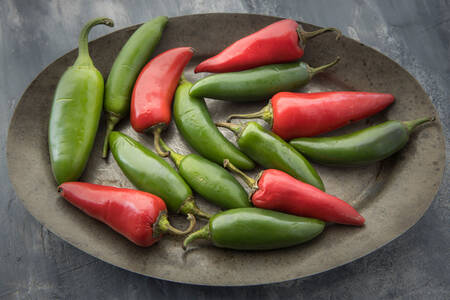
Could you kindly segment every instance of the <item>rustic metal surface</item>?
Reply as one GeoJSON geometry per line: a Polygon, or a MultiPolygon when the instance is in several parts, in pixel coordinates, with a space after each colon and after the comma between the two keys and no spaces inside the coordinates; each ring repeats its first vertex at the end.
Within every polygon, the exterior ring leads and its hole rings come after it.
{"type": "MultiPolygon", "coordinates": [[[[445,163],[444,140],[439,122],[422,127],[412,135],[411,141],[403,151],[382,163],[362,168],[340,169],[317,166],[328,191],[354,204],[367,220],[366,227],[329,226],[321,237],[303,246],[269,252],[239,252],[213,248],[204,243],[199,247],[184,253],[180,246],[180,239],[170,237],[148,249],[138,248],[102,224],[87,217],[58,197],[49,165],[47,146],[47,123],[53,91],[61,74],[74,60],[76,52],[72,51],[56,61],[41,73],[25,92],[12,119],[7,146],[8,164],[11,181],[27,209],[48,229],[75,246],[103,260],[138,273],[175,281],[211,285],[240,285],[276,282],[305,276],[326,270],[351,261],[376,249],[401,234],[418,220],[429,206],[439,186],[445,163]]],[[[409,119],[436,114],[430,100],[417,82],[403,69],[385,56],[347,37],[336,43],[332,34],[326,34],[309,42],[305,61],[314,66],[329,62],[338,54],[342,59],[335,68],[317,77],[302,91],[345,90],[362,90],[394,93],[397,103],[378,116],[336,132],[338,134],[390,119],[409,119]]],[[[188,78],[194,80],[200,78],[191,71],[200,60],[213,54],[231,42],[276,20],[276,18],[251,15],[233,15],[219,14],[172,18],[157,52],[179,46],[193,46],[197,52],[186,72],[188,78]]],[[[100,157],[100,147],[104,130],[102,125],[83,181],[131,187],[111,158],[104,162],[100,157]]],[[[95,64],[106,77],[113,60],[123,43],[136,27],[131,27],[91,42],[91,54],[95,64]]],[[[221,120],[232,111],[249,112],[261,107],[264,103],[241,105],[210,100],[208,104],[214,120],[221,120]]],[[[169,144],[182,153],[191,151],[177,134],[173,124],[164,135],[169,144]]],[[[135,135],[126,120],[119,128],[151,147],[151,137],[135,135]]],[[[213,207],[201,202],[207,210],[214,211],[213,207]]],[[[306,26],[310,31],[314,27],[306,26]]]]}

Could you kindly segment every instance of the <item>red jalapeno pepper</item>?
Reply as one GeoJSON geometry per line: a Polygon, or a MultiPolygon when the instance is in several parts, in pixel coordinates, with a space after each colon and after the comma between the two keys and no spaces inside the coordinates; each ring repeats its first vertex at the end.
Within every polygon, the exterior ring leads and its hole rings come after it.
{"type": "Polygon", "coordinates": [[[342,91],[338,92],[301,93],[281,92],[274,95],[267,105],[261,110],[255,113],[247,114],[234,114],[229,116],[228,120],[235,118],[242,118],[246,119],[261,118],[270,124],[272,131],[285,140],[289,140],[293,138],[314,136],[334,130],[356,121],[366,118],[379,112],[384,109],[394,101],[394,96],[390,94],[380,93],[342,91]]]}
{"type": "Polygon", "coordinates": [[[307,40],[320,34],[327,31],[336,31],[338,40],[341,35],[340,31],[334,28],[325,28],[311,32],[305,32],[301,26],[295,21],[291,19],[286,19],[274,23],[258,31],[235,42],[217,55],[202,62],[195,68],[195,73],[204,72],[218,73],[240,71],[253,68],[264,65],[271,64],[289,62],[297,60],[303,56],[305,45],[307,40]]]}
{"type": "Polygon", "coordinates": [[[321,190],[311,185],[298,180],[286,173],[275,169],[268,169],[261,172],[256,180],[248,176],[231,164],[228,160],[224,160],[224,166],[241,176],[244,180],[253,190],[250,196],[252,202],[255,207],[280,211],[300,216],[316,218],[324,221],[350,225],[360,226],[364,224],[365,220],[353,207],[344,201],[321,190]]]}
{"type": "Polygon", "coordinates": [[[162,130],[167,127],[171,120],[171,106],[173,97],[184,68],[193,56],[193,49],[189,47],[180,47],[163,52],[151,60],[142,70],[134,86],[131,103],[130,121],[133,128],[138,132],[144,132],[150,130],[154,135],[154,146],[159,155],[163,156],[167,156],[168,152],[163,152],[160,148],[159,141],[159,137],[162,130]]]}
{"type": "Polygon", "coordinates": [[[152,194],[136,190],[79,182],[67,182],[62,184],[58,187],[58,191],[65,199],[88,215],[108,225],[117,232],[121,234],[134,243],[143,247],[148,247],[160,240],[164,233],[170,233],[180,235],[189,233],[195,225],[195,218],[191,214],[187,216],[191,223],[189,227],[186,231],[181,231],[171,226],[167,218],[167,210],[164,201],[160,198],[152,194]]]}

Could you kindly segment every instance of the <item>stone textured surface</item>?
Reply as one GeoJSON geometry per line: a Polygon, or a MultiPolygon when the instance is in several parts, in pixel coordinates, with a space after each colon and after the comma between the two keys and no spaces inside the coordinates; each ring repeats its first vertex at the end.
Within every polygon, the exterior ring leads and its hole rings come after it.
{"type": "MultiPolygon", "coordinates": [[[[0,202],[0,223],[2,227],[0,234],[0,295],[8,299],[63,298],[188,298],[204,299],[215,298],[237,298],[256,297],[272,299],[280,298],[369,299],[389,298],[442,299],[448,296],[450,279],[449,186],[448,166],[440,191],[425,216],[408,232],[385,247],[358,261],[328,272],[305,279],[260,287],[234,288],[215,288],[184,285],[143,277],[106,264],[72,247],[50,233],[32,218],[16,198],[7,177],[5,155],[5,142],[8,124],[15,105],[28,84],[46,65],[76,46],[79,24],[98,15],[111,16],[116,22],[116,29],[143,22],[149,18],[163,14],[171,16],[209,12],[247,12],[288,17],[314,24],[341,28],[345,34],[381,51],[405,68],[418,80],[432,99],[439,113],[448,138],[449,53],[450,43],[449,27],[450,5],[447,1],[336,1],[331,9],[328,1],[151,1],[131,1],[127,3],[116,1],[80,1],[71,4],[57,1],[1,1],[0,6],[0,89],[2,97],[0,104],[0,149],[0,186],[3,192],[0,202]]],[[[92,38],[105,34],[107,29],[99,28],[93,33],[92,38]]]]}

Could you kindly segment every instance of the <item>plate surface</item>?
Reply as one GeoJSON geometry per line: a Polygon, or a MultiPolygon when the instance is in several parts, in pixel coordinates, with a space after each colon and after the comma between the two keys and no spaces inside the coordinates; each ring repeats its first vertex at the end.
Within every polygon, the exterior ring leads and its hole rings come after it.
{"type": "MultiPolygon", "coordinates": [[[[178,282],[208,285],[245,285],[271,283],[304,277],[348,263],[377,249],[400,235],[417,222],[429,206],[437,191],[442,178],[445,159],[444,137],[439,121],[423,126],[413,133],[409,144],[400,152],[383,162],[365,167],[349,168],[332,168],[315,165],[325,184],[328,192],[350,202],[366,219],[366,225],[360,228],[336,225],[329,225],[322,235],[307,244],[280,250],[257,252],[234,251],[215,248],[205,241],[199,241],[187,252],[182,251],[180,238],[168,236],[152,247],[144,249],[136,246],[103,224],[90,218],[58,196],[50,167],[47,140],[48,119],[54,91],[60,76],[74,62],[77,53],[75,49],[53,62],[30,84],[18,104],[10,125],[7,146],[9,176],[17,194],[31,214],[52,232],[76,247],[107,262],[131,271],[154,277],[178,282]]],[[[397,101],[382,113],[332,133],[341,134],[382,122],[389,119],[408,120],[437,114],[429,98],[414,78],[397,64],[378,52],[351,39],[344,37],[336,43],[333,33],[326,33],[308,42],[303,60],[314,66],[324,65],[340,55],[341,61],[333,68],[315,77],[309,85],[299,91],[308,92],[342,90],[357,90],[392,93],[397,101]]],[[[274,17],[240,14],[207,14],[171,18],[155,55],[173,47],[190,46],[196,49],[195,55],[185,72],[188,79],[194,81],[204,76],[193,73],[193,69],[200,61],[217,53],[234,41],[278,20],[274,17]]],[[[101,148],[105,127],[102,119],[93,152],[81,181],[125,187],[133,187],[119,169],[113,158],[101,159],[101,148]]],[[[127,39],[138,26],[132,26],[90,42],[90,54],[96,66],[106,78],[114,59],[127,39]]],[[[206,100],[214,121],[224,120],[227,115],[238,112],[243,113],[256,111],[267,103],[234,104],[222,101],[206,100]]],[[[167,143],[182,154],[193,151],[183,140],[172,123],[163,136],[167,143]]],[[[152,148],[152,136],[137,135],[131,128],[127,119],[116,128],[152,148]]],[[[199,198],[198,203],[205,211],[214,212],[219,210],[199,198]]],[[[181,226],[186,223],[181,217],[173,216],[174,224],[181,226]]],[[[304,24],[305,30],[313,30],[319,27],[304,24]]],[[[234,142],[234,136],[224,130],[224,134],[234,142]]],[[[199,221],[201,227],[206,222],[199,221]]]]}

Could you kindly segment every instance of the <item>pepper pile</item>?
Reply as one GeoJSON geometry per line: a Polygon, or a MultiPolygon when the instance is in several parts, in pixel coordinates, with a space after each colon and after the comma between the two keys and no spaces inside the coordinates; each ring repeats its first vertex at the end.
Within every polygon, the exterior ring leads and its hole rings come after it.
{"type": "Polygon", "coordinates": [[[347,202],[325,192],[324,183],[308,159],[318,163],[337,166],[368,164],[387,158],[405,146],[413,129],[433,118],[426,118],[410,121],[390,121],[342,136],[328,137],[315,137],[378,113],[394,102],[394,95],[354,91],[341,91],[314,93],[295,93],[291,91],[306,84],[317,74],[335,66],[340,58],[319,67],[312,67],[301,61],[307,40],[328,31],[342,35],[336,28],[327,28],[307,33],[293,20],[281,20],[237,41],[215,56],[204,61],[195,68],[195,72],[220,73],[204,77],[193,85],[181,75],[195,52],[189,46],[170,49],[150,59],[169,20],[165,17],[158,17],[140,26],[131,36],[119,53],[110,71],[105,88],[102,76],[89,57],[87,39],[90,29],[98,24],[113,26],[112,19],[98,18],[87,23],[80,33],[78,59],[63,75],[56,88],[49,123],[49,147],[51,167],[61,196],[90,216],[103,222],[138,246],[147,247],[160,240],[165,232],[184,236],[192,231],[196,223],[194,215],[209,220],[207,225],[187,236],[183,244],[184,249],[192,241],[199,238],[209,239],[217,247],[246,250],[274,249],[296,245],[312,239],[325,230],[325,222],[359,226],[364,225],[365,219],[347,202]],[[106,157],[109,149],[123,173],[141,191],[77,182],[86,165],[96,136],[102,104],[107,115],[106,135],[102,156],[106,157]],[[270,124],[271,132],[254,121],[244,124],[213,122],[203,97],[236,102],[270,100],[258,113],[230,115],[227,121],[237,118],[248,119],[260,118],[270,124]],[[172,115],[179,132],[197,153],[183,155],[174,151],[160,137],[171,121],[172,115]],[[154,136],[154,147],[157,154],[113,127],[129,114],[133,130],[143,134],[150,131],[154,136]],[[196,204],[193,191],[225,210],[212,216],[200,209],[196,204]],[[183,232],[170,225],[166,212],[185,214],[190,223],[183,232]],[[236,134],[238,147],[224,137],[216,126],[228,128],[236,134]],[[255,162],[265,168],[255,180],[241,171],[255,168],[255,162]],[[251,190],[249,195],[229,170],[241,177],[251,190]],[[167,156],[174,162],[178,172],[163,158],[167,156]]]}

